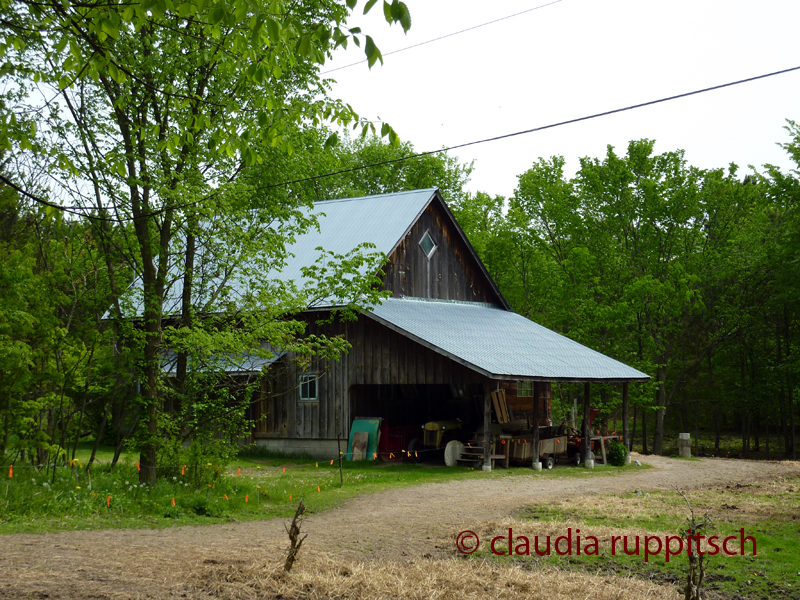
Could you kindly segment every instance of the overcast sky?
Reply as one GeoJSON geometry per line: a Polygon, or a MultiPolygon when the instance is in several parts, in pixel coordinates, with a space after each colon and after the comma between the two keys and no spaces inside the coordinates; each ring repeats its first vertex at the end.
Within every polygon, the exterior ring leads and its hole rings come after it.
{"type": "MultiPolygon", "coordinates": [[[[364,63],[327,74],[336,80],[332,94],[352,104],[363,116],[385,120],[420,152],[528,129],[785,69],[800,66],[797,26],[800,22],[800,1],[673,0],[563,0],[502,21],[386,57],[370,71],[364,63]]],[[[683,148],[689,163],[702,168],[725,167],[733,161],[743,169],[771,162],[787,170],[793,166],[776,142],[786,142],[785,119],[800,120],[800,71],[597,119],[453,151],[463,161],[476,160],[470,190],[511,196],[519,176],[541,157],[565,155],[569,176],[578,169],[580,156],[602,157],[609,143],[623,155],[630,139],[656,139],[656,153],[683,148]]],[[[390,27],[384,21],[380,1],[368,16],[351,21],[373,35],[383,54],[546,4],[548,0],[405,0],[412,14],[412,28],[405,36],[398,24],[390,27]]],[[[363,51],[352,46],[326,65],[324,71],[363,59],[363,51]]]]}

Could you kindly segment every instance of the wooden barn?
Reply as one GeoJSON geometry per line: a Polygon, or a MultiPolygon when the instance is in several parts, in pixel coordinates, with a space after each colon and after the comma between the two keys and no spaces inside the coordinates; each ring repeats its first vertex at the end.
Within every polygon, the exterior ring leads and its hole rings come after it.
{"type": "MultiPolygon", "coordinates": [[[[346,440],[356,417],[381,418],[398,448],[430,421],[457,422],[464,432],[480,432],[484,441],[494,435],[490,423],[497,416],[491,393],[503,389],[506,418],[550,425],[552,385],[556,382],[585,382],[587,411],[590,382],[622,382],[627,408],[627,382],[647,381],[649,376],[581,345],[512,312],[436,188],[375,196],[318,202],[314,210],[322,212],[318,230],[300,236],[290,249],[294,257],[286,271],[297,272],[319,246],[341,254],[367,241],[388,257],[382,285],[392,296],[356,321],[315,324],[332,306],[306,312],[309,333],[344,336],[353,347],[340,361],[320,362],[307,373],[291,368],[290,356],[281,357],[279,375],[265,382],[260,399],[252,405],[255,442],[279,450],[327,458],[338,456],[338,439],[346,440]]],[[[492,451],[486,442],[486,467],[492,451]]]]}

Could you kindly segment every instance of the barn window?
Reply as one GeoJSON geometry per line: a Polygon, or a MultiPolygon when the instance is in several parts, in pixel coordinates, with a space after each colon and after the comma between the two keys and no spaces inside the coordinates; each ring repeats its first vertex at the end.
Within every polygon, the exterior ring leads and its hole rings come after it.
{"type": "Polygon", "coordinates": [[[426,231],[419,243],[425,254],[428,259],[430,259],[437,247],[430,234],[428,231],[426,231]]]}
{"type": "Polygon", "coordinates": [[[533,397],[534,393],[534,382],[530,381],[518,381],[517,386],[517,397],[533,397]]]}
{"type": "Polygon", "coordinates": [[[304,374],[300,376],[300,401],[315,402],[318,400],[317,391],[317,373],[310,373],[308,374],[304,374]]]}

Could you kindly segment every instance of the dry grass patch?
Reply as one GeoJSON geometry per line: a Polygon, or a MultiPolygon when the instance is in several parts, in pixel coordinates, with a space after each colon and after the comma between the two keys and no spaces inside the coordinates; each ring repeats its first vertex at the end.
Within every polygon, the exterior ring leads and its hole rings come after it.
{"type": "Polygon", "coordinates": [[[625,577],[601,576],[565,571],[553,567],[537,568],[514,566],[499,566],[488,561],[448,559],[442,560],[420,560],[405,562],[349,562],[333,560],[323,555],[309,553],[302,556],[290,574],[285,573],[279,564],[218,565],[205,571],[198,584],[200,590],[222,600],[254,600],[264,598],[280,598],[286,600],[402,600],[511,599],[522,598],[536,600],[574,600],[578,598],[591,598],[595,600],[676,599],[676,591],[670,587],[625,577]]]}

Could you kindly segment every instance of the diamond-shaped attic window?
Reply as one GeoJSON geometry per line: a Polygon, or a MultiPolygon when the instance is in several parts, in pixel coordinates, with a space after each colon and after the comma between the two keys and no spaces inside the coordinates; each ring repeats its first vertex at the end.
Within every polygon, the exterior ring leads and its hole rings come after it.
{"type": "Polygon", "coordinates": [[[431,257],[437,247],[429,233],[430,232],[426,232],[419,243],[425,254],[427,258],[431,257]]]}

